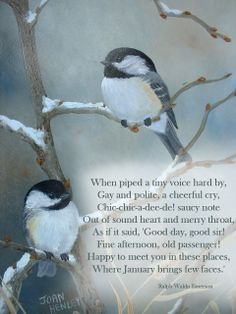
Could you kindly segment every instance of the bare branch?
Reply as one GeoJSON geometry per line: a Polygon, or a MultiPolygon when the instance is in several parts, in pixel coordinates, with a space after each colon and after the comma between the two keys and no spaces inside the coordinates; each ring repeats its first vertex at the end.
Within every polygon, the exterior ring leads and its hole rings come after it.
{"type": "Polygon", "coordinates": [[[224,80],[228,78],[233,74],[229,73],[220,78],[214,79],[207,79],[204,77],[200,77],[197,79],[185,85],[181,88],[171,97],[170,102],[172,105],[180,95],[190,89],[196,86],[200,85],[209,84],[217,82],[224,80]]]}
{"type": "Polygon", "coordinates": [[[45,149],[46,145],[44,141],[44,133],[42,130],[38,130],[30,127],[27,127],[20,122],[15,120],[10,119],[6,116],[0,115],[0,128],[3,128],[10,131],[10,132],[14,133],[24,141],[30,144],[33,149],[35,150],[41,148],[41,149],[45,149]]]}
{"type": "Polygon", "coordinates": [[[200,137],[204,130],[206,126],[210,112],[211,112],[219,106],[221,105],[230,99],[236,96],[236,91],[231,92],[228,96],[217,102],[213,104],[207,104],[205,109],[205,113],[202,120],[201,124],[198,130],[192,139],[185,148],[185,152],[189,151],[197,141],[200,137]]]}
{"type": "Polygon", "coordinates": [[[218,32],[216,27],[212,26],[211,26],[204,21],[200,18],[195,15],[194,15],[189,11],[184,11],[176,9],[171,9],[165,4],[159,0],[153,0],[156,5],[158,10],[161,17],[165,19],[168,17],[185,18],[191,19],[195,22],[202,26],[213,38],[220,38],[227,42],[231,42],[231,38],[225,35],[218,32]]]}

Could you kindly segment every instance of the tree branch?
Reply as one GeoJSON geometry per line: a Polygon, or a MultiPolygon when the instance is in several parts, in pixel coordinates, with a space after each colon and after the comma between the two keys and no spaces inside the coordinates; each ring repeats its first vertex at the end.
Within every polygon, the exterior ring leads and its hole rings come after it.
{"type": "Polygon", "coordinates": [[[205,109],[205,113],[202,120],[201,124],[198,130],[192,139],[187,145],[184,150],[186,152],[190,150],[200,137],[204,130],[206,126],[210,112],[211,112],[219,106],[226,102],[230,99],[236,96],[236,91],[231,92],[228,96],[217,102],[213,104],[207,104],[205,109]]]}
{"type": "Polygon", "coordinates": [[[218,32],[216,27],[213,27],[208,24],[200,18],[195,15],[194,15],[189,11],[184,11],[176,9],[171,9],[164,3],[159,0],[154,0],[154,2],[158,10],[161,17],[165,19],[168,17],[185,18],[191,19],[195,22],[201,26],[214,38],[220,38],[227,42],[231,42],[231,38],[225,35],[218,32]]]}
{"type": "Polygon", "coordinates": [[[220,78],[214,79],[207,79],[204,77],[203,76],[185,85],[181,88],[171,97],[170,102],[172,105],[180,95],[190,89],[196,86],[202,85],[209,84],[217,82],[224,80],[228,78],[233,74],[229,73],[220,78]]]}
{"type": "MultiPolygon", "coordinates": [[[[72,113],[77,114],[98,114],[104,116],[110,120],[120,123],[120,119],[104,104],[100,102],[94,104],[90,103],[72,102],[65,102],[61,100],[57,99],[53,100],[47,97],[43,97],[43,108],[42,112],[49,120],[59,115],[72,113]]],[[[152,123],[160,120],[160,116],[162,112],[171,108],[175,107],[174,101],[183,93],[188,90],[196,86],[218,82],[228,78],[232,75],[231,73],[223,76],[223,77],[215,79],[208,79],[201,77],[189,83],[183,87],[178,90],[170,99],[170,105],[165,106],[161,111],[160,109],[156,116],[155,116],[150,119],[152,123]]],[[[144,121],[127,121],[127,126],[132,130],[136,129],[145,125],[144,121]]],[[[228,97],[225,101],[229,99],[228,97]]]]}
{"type": "Polygon", "coordinates": [[[36,152],[40,149],[45,150],[46,146],[44,139],[45,134],[42,130],[38,130],[30,127],[27,127],[18,121],[10,119],[6,116],[0,115],[0,128],[3,128],[15,134],[19,137],[24,141],[31,145],[31,146],[36,152]]]}

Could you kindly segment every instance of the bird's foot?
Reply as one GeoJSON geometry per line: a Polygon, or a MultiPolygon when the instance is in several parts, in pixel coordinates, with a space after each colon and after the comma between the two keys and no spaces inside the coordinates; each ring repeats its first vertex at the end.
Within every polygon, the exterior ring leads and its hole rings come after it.
{"type": "Polygon", "coordinates": [[[54,254],[48,251],[44,251],[45,254],[47,259],[51,260],[54,256],[54,254]]]}
{"type": "Polygon", "coordinates": [[[121,125],[126,128],[128,127],[128,123],[127,120],[121,120],[121,125]]]}
{"type": "Polygon", "coordinates": [[[135,126],[128,129],[130,130],[130,131],[134,133],[138,133],[139,131],[139,127],[135,126]]]}
{"type": "Polygon", "coordinates": [[[144,121],[144,125],[146,126],[150,126],[152,123],[152,119],[150,118],[146,118],[144,121]]]}
{"type": "Polygon", "coordinates": [[[61,259],[64,261],[68,261],[69,259],[69,255],[65,253],[64,253],[60,255],[61,259]]]}

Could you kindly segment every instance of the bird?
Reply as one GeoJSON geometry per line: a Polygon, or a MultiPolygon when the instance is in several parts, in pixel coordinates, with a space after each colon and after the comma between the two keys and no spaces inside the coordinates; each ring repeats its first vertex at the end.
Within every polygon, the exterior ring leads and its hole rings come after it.
{"type": "Polygon", "coordinates": [[[49,180],[41,181],[30,188],[26,195],[24,200],[23,221],[23,227],[28,244],[33,248],[41,250],[45,252],[47,259],[46,261],[39,261],[37,275],[40,278],[44,276],[49,277],[54,277],[56,274],[56,264],[51,260],[53,256],[60,258],[64,261],[70,260],[68,254],[71,252],[79,231],[79,213],[76,206],[71,199],[71,193],[67,191],[65,187],[61,181],[51,179],[49,180]]]}
{"type": "Polygon", "coordinates": [[[142,121],[144,125],[154,131],[158,136],[167,149],[173,160],[177,155],[181,155],[179,161],[188,161],[192,159],[189,154],[185,152],[182,144],[178,138],[175,129],[178,129],[176,118],[170,103],[170,96],[167,86],[157,71],[153,61],[146,54],[139,50],[127,47],[121,47],[113,50],[108,53],[104,61],[100,61],[104,66],[104,77],[101,84],[101,88],[105,104],[121,122],[122,126],[127,127],[129,121],[133,122],[142,121]],[[160,113],[160,120],[152,122],[152,118],[156,117],[160,113]]]}

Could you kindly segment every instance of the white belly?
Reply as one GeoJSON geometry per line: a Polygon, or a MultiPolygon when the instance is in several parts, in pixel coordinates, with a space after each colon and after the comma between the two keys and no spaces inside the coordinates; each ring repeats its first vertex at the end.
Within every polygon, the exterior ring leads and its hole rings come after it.
{"type": "Polygon", "coordinates": [[[26,225],[30,235],[35,248],[51,252],[55,255],[58,256],[63,253],[68,253],[70,252],[77,237],[79,229],[79,216],[78,211],[76,207],[72,201],[66,208],[59,210],[52,210],[48,211],[44,210],[29,218],[26,225]]]}
{"type": "Polygon", "coordinates": [[[157,115],[161,107],[160,101],[153,90],[142,79],[137,77],[127,79],[111,78],[104,78],[102,82],[102,91],[104,99],[105,104],[119,119],[123,119],[132,122],[138,122],[143,120],[149,117],[153,117],[157,115]]]}

